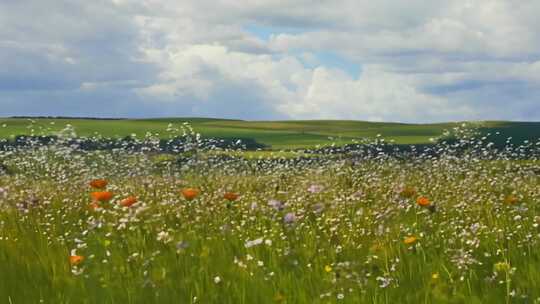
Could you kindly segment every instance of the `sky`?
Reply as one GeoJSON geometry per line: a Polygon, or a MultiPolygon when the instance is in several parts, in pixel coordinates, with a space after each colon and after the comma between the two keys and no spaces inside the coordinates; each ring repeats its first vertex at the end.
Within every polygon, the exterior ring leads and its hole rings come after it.
{"type": "Polygon", "coordinates": [[[213,117],[255,120],[306,119],[338,119],[411,122],[429,122],[475,120],[540,120],[540,0],[522,0],[267,0],[18,0],[0,2],[0,116],[31,115],[115,117],[213,117]]]}

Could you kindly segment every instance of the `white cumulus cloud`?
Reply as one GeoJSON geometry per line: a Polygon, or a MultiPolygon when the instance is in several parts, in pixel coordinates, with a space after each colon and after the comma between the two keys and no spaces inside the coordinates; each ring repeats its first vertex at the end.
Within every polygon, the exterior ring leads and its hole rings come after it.
{"type": "Polygon", "coordinates": [[[360,0],[316,0],[276,1],[200,0],[194,1],[152,0],[100,0],[87,2],[22,0],[0,2],[0,88],[6,93],[0,96],[0,115],[40,114],[44,115],[167,116],[209,116],[257,119],[335,118],[420,122],[471,119],[506,119],[539,120],[540,112],[537,101],[540,95],[540,22],[536,15],[540,8],[540,2],[533,0],[366,1],[360,0]]]}

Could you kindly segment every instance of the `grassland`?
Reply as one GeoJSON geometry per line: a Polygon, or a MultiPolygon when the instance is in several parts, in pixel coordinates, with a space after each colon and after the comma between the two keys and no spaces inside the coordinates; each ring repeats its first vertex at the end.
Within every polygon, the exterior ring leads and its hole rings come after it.
{"type": "MultiPolygon", "coordinates": [[[[221,138],[252,138],[274,150],[313,147],[319,145],[340,144],[348,144],[363,138],[374,138],[378,135],[388,141],[393,141],[397,144],[421,144],[430,143],[430,139],[440,136],[444,131],[462,125],[462,123],[418,124],[386,123],[355,121],[335,121],[331,120],[309,121],[252,121],[194,118],[161,118],[163,119],[118,120],[58,119],[0,119],[0,138],[8,138],[13,135],[44,134],[54,134],[69,124],[73,125],[79,136],[91,136],[98,134],[107,137],[123,137],[134,134],[140,137],[144,136],[147,132],[157,133],[164,137],[168,135],[165,131],[169,123],[177,124],[187,122],[204,137],[221,138]]],[[[485,122],[469,122],[468,125],[479,129],[483,134],[501,132],[499,139],[504,140],[507,136],[512,136],[516,142],[527,140],[533,141],[540,137],[540,123],[530,122],[519,122],[487,121],[485,122]]]]}
{"type": "MultiPolygon", "coordinates": [[[[68,145],[0,151],[0,162],[9,172],[0,172],[0,303],[236,303],[540,303],[540,162],[536,159],[510,160],[501,152],[454,155],[449,146],[438,146],[444,152],[438,157],[419,155],[404,160],[381,154],[351,158],[319,155],[316,162],[303,158],[295,162],[293,152],[275,152],[276,159],[252,157],[225,158],[210,162],[208,153],[192,153],[190,159],[131,150],[81,151],[68,145]],[[107,182],[92,183],[97,178],[107,182]]],[[[469,138],[463,145],[476,143],[469,138]]]]}

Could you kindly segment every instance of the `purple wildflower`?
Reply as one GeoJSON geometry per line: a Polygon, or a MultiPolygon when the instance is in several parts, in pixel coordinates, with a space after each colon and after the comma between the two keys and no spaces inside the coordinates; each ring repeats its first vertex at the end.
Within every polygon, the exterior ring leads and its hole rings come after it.
{"type": "Polygon", "coordinates": [[[313,184],[306,190],[309,192],[313,194],[319,193],[323,191],[324,189],[324,187],[320,185],[314,184],[313,184]]]}
{"type": "Polygon", "coordinates": [[[283,219],[283,220],[285,224],[292,224],[296,222],[297,220],[297,216],[292,212],[290,212],[286,214],[285,215],[283,219]]]}
{"type": "Polygon", "coordinates": [[[273,199],[272,199],[268,201],[268,206],[272,207],[274,209],[279,211],[283,209],[284,208],[283,203],[277,200],[273,199]]]}

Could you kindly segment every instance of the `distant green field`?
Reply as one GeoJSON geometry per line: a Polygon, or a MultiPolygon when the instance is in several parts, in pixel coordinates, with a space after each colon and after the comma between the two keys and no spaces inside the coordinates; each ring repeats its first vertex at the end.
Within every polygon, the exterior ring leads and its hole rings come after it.
{"type": "MultiPolygon", "coordinates": [[[[53,134],[64,128],[67,124],[71,124],[75,129],[78,136],[91,136],[97,134],[107,137],[123,137],[134,134],[140,137],[144,136],[147,132],[156,133],[163,137],[167,136],[166,127],[171,123],[178,125],[184,122],[188,122],[196,132],[200,133],[203,137],[224,138],[251,138],[274,149],[290,149],[312,147],[319,145],[338,144],[346,144],[364,138],[374,138],[378,135],[388,141],[393,141],[397,144],[416,144],[429,143],[430,139],[441,135],[445,131],[461,125],[462,122],[429,124],[413,124],[334,120],[276,121],[250,121],[200,118],[170,118],[148,119],[104,120],[80,119],[40,119],[0,118],[0,138],[9,138],[16,135],[27,135],[33,133],[37,135],[53,134]]],[[[500,141],[512,136],[515,142],[526,140],[537,140],[540,136],[540,122],[519,122],[488,121],[484,122],[468,122],[467,126],[477,128],[483,133],[502,133],[496,137],[500,141]]]]}

